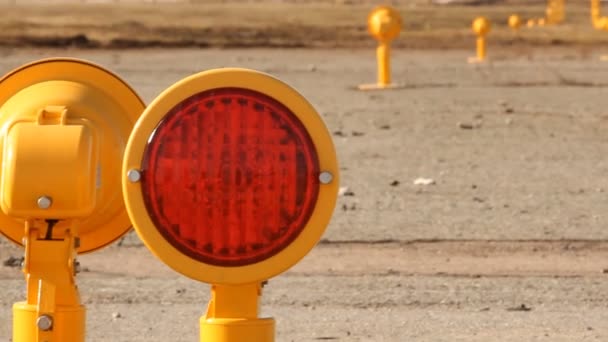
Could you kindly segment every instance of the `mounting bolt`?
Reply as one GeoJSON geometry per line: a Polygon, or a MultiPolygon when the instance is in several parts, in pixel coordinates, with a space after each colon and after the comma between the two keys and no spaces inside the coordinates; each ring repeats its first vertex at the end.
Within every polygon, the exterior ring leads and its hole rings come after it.
{"type": "Polygon", "coordinates": [[[127,176],[130,182],[135,183],[140,181],[141,179],[141,171],[136,169],[132,169],[128,171],[127,176]]]}
{"type": "Polygon", "coordinates": [[[38,328],[43,331],[48,331],[52,329],[53,324],[53,320],[51,316],[44,314],[46,315],[43,315],[39,316],[36,322],[38,328]]]}
{"type": "Polygon", "coordinates": [[[52,198],[48,196],[45,195],[40,197],[37,200],[37,204],[40,209],[48,209],[52,204],[52,198]]]}
{"type": "Polygon", "coordinates": [[[333,178],[333,176],[331,172],[327,171],[324,171],[319,174],[319,181],[323,184],[328,184],[332,182],[333,178]]]}

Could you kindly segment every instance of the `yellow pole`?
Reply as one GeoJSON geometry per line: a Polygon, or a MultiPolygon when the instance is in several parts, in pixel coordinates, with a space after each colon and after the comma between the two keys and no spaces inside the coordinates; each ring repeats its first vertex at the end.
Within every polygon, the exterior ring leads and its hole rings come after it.
{"type": "Polygon", "coordinates": [[[485,60],[486,54],[486,43],[484,34],[477,37],[477,58],[480,62],[481,61],[485,60]]]}
{"type": "Polygon", "coordinates": [[[557,17],[558,23],[560,23],[564,21],[565,17],[565,0],[556,0],[558,5],[557,6],[558,8],[557,13],[557,17]]]}
{"type": "Polygon", "coordinates": [[[547,4],[546,13],[546,24],[558,24],[564,21],[565,13],[565,9],[564,0],[548,0],[547,4]]]}
{"type": "Polygon", "coordinates": [[[381,87],[387,86],[391,83],[390,68],[390,43],[387,41],[381,41],[377,49],[378,74],[378,85],[381,87]]]}
{"type": "Polygon", "coordinates": [[[606,19],[602,17],[602,11],[601,7],[600,0],[591,0],[591,23],[596,30],[602,30],[606,29],[605,24],[606,26],[606,19]]]}
{"type": "Polygon", "coordinates": [[[200,318],[200,342],[243,342],[247,341],[264,342],[274,342],[275,330],[275,323],[273,318],[258,318],[259,300],[261,293],[261,283],[252,283],[241,285],[212,285],[211,296],[206,315],[200,318]]]}
{"type": "Polygon", "coordinates": [[[591,0],[591,18],[592,20],[597,19],[600,15],[600,1],[598,0],[591,0]]]}
{"type": "Polygon", "coordinates": [[[24,271],[27,283],[27,298],[25,302],[15,303],[13,307],[13,342],[85,342],[85,308],[80,303],[80,299],[74,277],[75,271],[75,258],[78,239],[68,231],[64,240],[55,240],[42,238],[43,227],[34,227],[31,222],[26,222],[26,227],[24,271]]]}

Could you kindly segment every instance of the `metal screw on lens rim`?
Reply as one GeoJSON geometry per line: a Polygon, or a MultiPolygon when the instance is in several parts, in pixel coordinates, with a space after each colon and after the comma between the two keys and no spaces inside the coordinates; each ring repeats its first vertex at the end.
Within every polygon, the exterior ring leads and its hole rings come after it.
{"type": "Polygon", "coordinates": [[[127,176],[130,182],[135,183],[140,181],[141,179],[141,173],[139,170],[135,169],[132,169],[128,171],[127,176]]]}
{"type": "Polygon", "coordinates": [[[47,315],[42,315],[40,316],[39,316],[36,322],[38,328],[43,331],[47,331],[51,330],[53,324],[53,320],[51,316],[47,315]]]}
{"type": "Polygon", "coordinates": [[[328,171],[324,171],[319,174],[319,181],[323,184],[327,184],[331,183],[333,179],[333,175],[329,172],[328,171]]]}
{"type": "Polygon", "coordinates": [[[40,209],[47,209],[51,206],[52,202],[52,201],[51,197],[47,196],[42,196],[38,198],[37,203],[37,204],[40,209]]]}

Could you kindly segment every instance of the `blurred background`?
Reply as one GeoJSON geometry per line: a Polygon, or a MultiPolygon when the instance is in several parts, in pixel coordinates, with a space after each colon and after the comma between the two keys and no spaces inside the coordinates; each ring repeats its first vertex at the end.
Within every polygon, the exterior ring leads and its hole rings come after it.
{"type": "Polygon", "coordinates": [[[540,0],[420,0],[398,1],[340,0],[278,0],[258,1],[236,0],[219,1],[171,0],[80,0],[31,1],[27,0],[2,0],[0,16],[0,45],[27,46],[68,46],[116,48],[137,47],[291,47],[348,48],[373,46],[375,42],[368,36],[365,19],[373,5],[392,4],[400,10],[404,18],[404,28],[399,39],[394,42],[395,47],[419,48],[467,48],[471,46],[471,21],[478,15],[486,16],[492,23],[492,32],[487,44],[504,46],[519,45],[542,46],[572,44],[586,46],[607,43],[608,37],[606,31],[593,30],[589,1],[565,1],[565,19],[561,24],[528,29],[525,24],[528,19],[544,17],[547,2],[540,0]],[[507,19],[512,13],[522,17],[523,27],[516,34],[508,28],[507,19]]]}

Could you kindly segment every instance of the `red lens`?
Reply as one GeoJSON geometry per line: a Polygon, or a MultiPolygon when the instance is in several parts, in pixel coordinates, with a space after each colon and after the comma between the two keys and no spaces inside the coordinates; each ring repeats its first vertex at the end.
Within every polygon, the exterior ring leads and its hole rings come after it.
{"type": "Polygon", "coordinates": [[[201,92],[179,103],[161,121],[149,139],[144,155],[142,182],[143,197],[149,214],[159,232],[177,249],[195,259],[208,264],[223,266],[242,266],[262,261],[280,252],[300,234],[312,214],[319,191],[319,168],[317,152],[307,131],[299,119],[288,108],[265,94],[241,88],[222,88],[201,92]]]}

